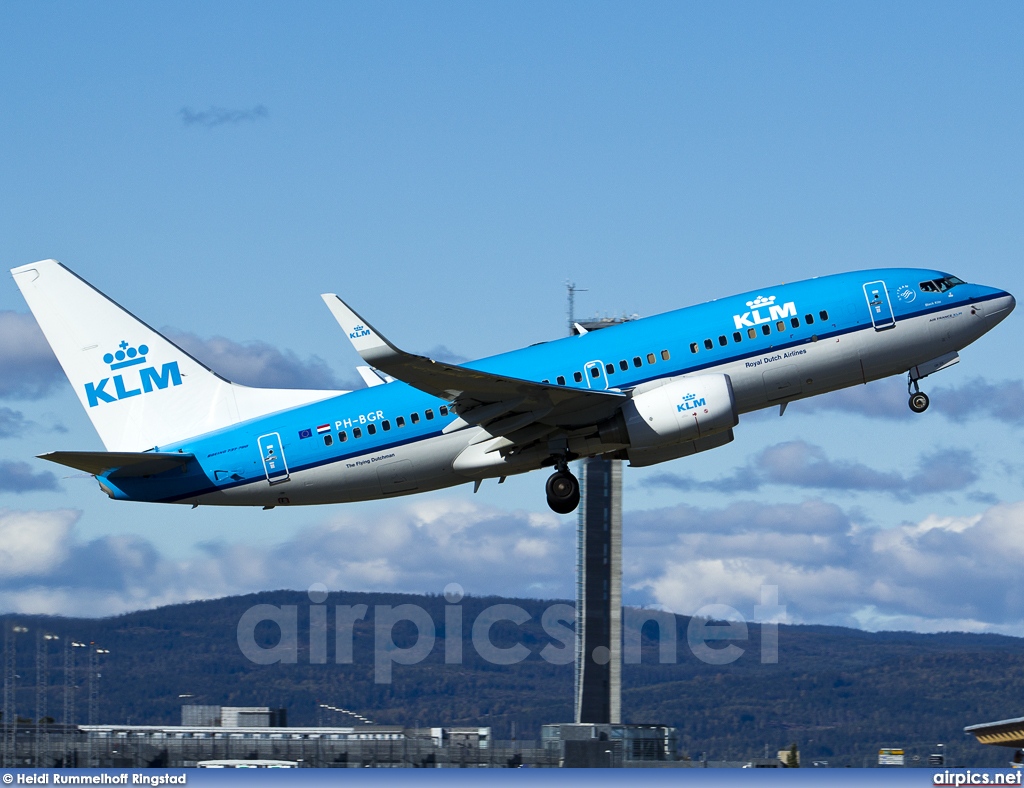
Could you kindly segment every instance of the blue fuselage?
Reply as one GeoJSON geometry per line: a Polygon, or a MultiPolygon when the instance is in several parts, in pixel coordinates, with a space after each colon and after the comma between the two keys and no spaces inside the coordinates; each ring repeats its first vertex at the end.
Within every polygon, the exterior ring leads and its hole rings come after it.
{"type": "MultiPolygon", "coordinates": [[[[961,282],[937,270],[883,269],[848,273],[766,288],[475,361],[464,366],[519,379],[576,387],[627,391],[655,379],[715,372],[730,375],[739,414],[900,373],[965,347],[1001,321],[1013,307],[1013,298],[1003,290],[961,282]]],[[[156,447],[159,452],[181,452],[196,456],[186,467],[148,477],[118,478],[116,471],[99,481],[117,499],[203,504],[272,506],[364,500],[449,486],[488,476],[501,476],[538,467],[501,466],[467,477],[453,468],[456,459],[476,437],[478,427],[451,428],[457,417],[447,402],[397,381],[272,414],[172,445],[156,447]]]]}

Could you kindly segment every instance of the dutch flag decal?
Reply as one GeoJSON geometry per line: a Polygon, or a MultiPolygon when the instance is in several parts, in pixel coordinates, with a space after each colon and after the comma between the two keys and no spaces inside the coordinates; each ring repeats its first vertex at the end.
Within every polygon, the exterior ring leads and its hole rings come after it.
{"type": "Polygon", "coordinates": [[[317,433],[322,434],[330,432],[331,428],[330,424],[324,424],[317,427],[317,433]]]}

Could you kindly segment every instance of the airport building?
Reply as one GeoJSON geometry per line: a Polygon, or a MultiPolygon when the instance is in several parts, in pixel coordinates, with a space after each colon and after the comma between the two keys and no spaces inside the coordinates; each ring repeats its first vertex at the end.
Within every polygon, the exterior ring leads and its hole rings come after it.
{"type": "Polygon", "coordinates": [[[4,765],[10,767],[32,767],[183,768],[207,766],[209,762],[293,762],[300,767],[340,768],[351,767],[502,767],[519,766],[550,767],[558,765],[556,754],[540,747],[537,742],[492,742],[490,727],[450,727],[406,728],[401,726],[369,725],[318,727],[286,727],[206,725],[97,725],[65,726],[45,725],[40,733],[34,725],[18,726],[15,751],[5,748],[4,765]]]}
{"type": "Polygon", "coordinates": [[[967,726],[964,731],[974,735],[978,742],[982,744],[1011,748],[1013,752],[1010,766],[1017,768],[1024,768],[1024,717],[967,726]]]}
{"type": "Polygon", "coordinates": [[[26,722],[5,730],[2,765],[6,767],[225,768],[233,765],[318,767],[323,768],[380,767],[461,768],[698,766],[678,759],[677,730],[668,726],[615,724],[556,724],[542,726],[542,740],[493,740],[491,728],[474,726],[404,727],[399,725],[357,724],[342,726],[287,727],[283,711],[264,707],[228,707],[191,705],[182,707],[182,725],[36,725],[26,722]]]}
{"type": "Polygon", "coordinates": [[[559,765],[571,768],[587,768],[642,767],[656,765],[682,765],[677,756],[678,742],[676,728],[655,725],[606,724],[551,724],[542,726],[542,742],[546,750],[558,753],[559,765]]]}

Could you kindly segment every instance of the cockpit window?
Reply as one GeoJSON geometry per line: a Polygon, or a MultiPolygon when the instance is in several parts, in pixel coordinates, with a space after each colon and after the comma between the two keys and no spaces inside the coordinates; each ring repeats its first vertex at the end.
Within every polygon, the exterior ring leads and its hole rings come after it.
{"type": "Polygon", "coordinates": [[[918,285],[922,292],[946,292],[954,287],[965,283],[957,277],[950,276],[939,279],[922,282],[918,285]]]}

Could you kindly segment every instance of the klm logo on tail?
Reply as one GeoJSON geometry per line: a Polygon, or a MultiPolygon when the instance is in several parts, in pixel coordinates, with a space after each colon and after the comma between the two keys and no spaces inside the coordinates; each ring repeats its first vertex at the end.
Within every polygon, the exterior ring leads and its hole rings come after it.
{"type": "Polygon", "coordinates": [[[88,402],[88,407],[92,408],[102,403],[109,403],[129,398],[160,389],[181,385],[182,379],[177,362],[173,361],[162,365],[158,373],[156,366],[146,366],[149,349],[147,345],[141,344],[136,348],[129,345],[126,341],[122,341],[115,353],[107,353],[102,357],[112,372],[137,367],[137,379],[134,374],[120,373],[101,379],[98,383],[85,383],[85,391],[88,402]]]}
{"type": "Polygon", "coordinates": [[[738,315],[734,315],[735,328],[739,329],[797,316],[795,302],[787,302],[780,306],[775,304],[776,296],[764,297],[759,295],[752,301],[746,302],[746,306],[752,310],[738,315]],[[768,307],[768,315],[762,315],[761,310],[768,307]]]}

